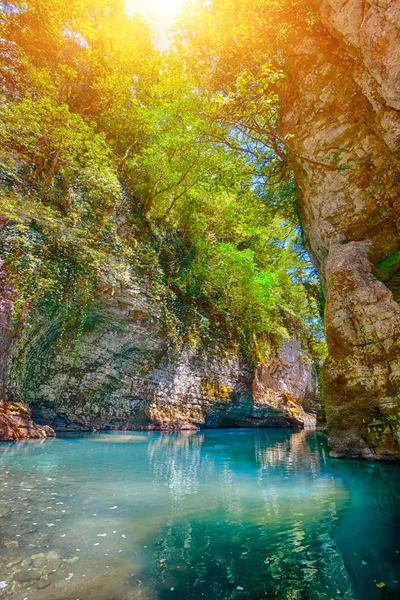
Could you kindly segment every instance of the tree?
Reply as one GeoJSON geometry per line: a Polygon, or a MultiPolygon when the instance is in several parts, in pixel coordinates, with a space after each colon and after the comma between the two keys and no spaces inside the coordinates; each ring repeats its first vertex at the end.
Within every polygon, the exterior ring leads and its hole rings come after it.
{"type": "MultiPolygon", "coordinates": [[[[223,76],[202,59],[200,24],[217,26],[214,13],[206,11],[195,24],[190,44],[162,57],[153,47],[149,30],[138,18],[127,18],[120,0],[71,0],[67,7],[64,1],[29,0],[25,5],[3,4],[0,26],[4,44],[5,67],[0,71],[5,86],[0,106],[0,167],[2,227],[0,231],[0,253],[18,295],[18,305],[62,315],[63,328],[77,317],[81,336],[87,310],[103,267],[116,261],[130,264],[134,272],[151,283],[154,295],[164,307],[167,332],[177,344],[207,345],[213,339],[262,361],[268,345],[279,344],[292,328],[301,329],[303,337],[318,338],[317,303],[309,290],[312,277],[301,274],[310,266],[299,245],[295,221],[295,187],[285,162],[284,148],[276,134],[276,91],[282,72],[261,62],[255,66],[249,58],[243,70],[229,60],[228,46],[215,46],[214,58],[218,55],[228,71],[223,76]]],[[[235,19],[234,5],[228,1],[221,6],[235,19]]]]}

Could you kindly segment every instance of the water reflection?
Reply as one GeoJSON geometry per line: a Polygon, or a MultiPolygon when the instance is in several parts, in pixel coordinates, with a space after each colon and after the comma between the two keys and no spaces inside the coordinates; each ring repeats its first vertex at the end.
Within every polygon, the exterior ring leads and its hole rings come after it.
{"type": "Polygon", "coordinates": [[[398,503],[400,492],[399,466],[394,464],[365,463],[332,461],[332,474],[349,490],[349,498],[347,510],[339,512],[335,532],[335,536],[341,548],[347,568],[352,573],[355,589],[359,597],[378,597],[394,600],[400,598],[399,582],[400,578],[400,513],[398,503]],[[375,585],[384,581],[385,585],[377,595],[375,585]],[[359,518],[355,519],[354,514],[360,514],[359,518]]]}
{"type": "Polygon", "coordinates": [[[162,600],[176,597],[180,600],[264,598],[310,600],[340,598],[399,598],[395,527],[400,524],[396,498],[400,489],[400,474],[395,465],[376,465],[330,461],[323,437],[309,431],[267,430],[238,430],[175,434],[161,433],[121,433],[99,434],[0,447],[0,487],[3,501],[0,510],[0,581],[7,582],[0,595],[31,600],[66,600],[74,597],[89,600],[162,600]],[[385,588],[375,587],[382,579],[385,588]]]}
{"type": "Polygon", "coordinates": [[[201,443],[186,441],[181,454],[182,441],[169,436],[158,439],[155,446],[149,445],[155,479],[168,482],[171,504],[175,508],[168,523],[160,533],[160,539],[151,550],[159,557],[148,574],[153,588],[159,590],[160,598],[169,597],[170,588],[179,589],[182,598],[255,598],[261,597],[292,598],[322,598],[334,596],[353,598],[352,586],[337,547],[331,535],[337,502],[346,502],[347,493],[340,485],[336,486],[332,476],[322,476],[320,463],[325,469],[326,459],[315,441],[315,434],[304,431],[291,434],[280,431],[271,433],[247,431],[233,434],[209,433],[198,437],[201,443]],[[183,506],[182,499],[186,493],[190,494],[183,506]],[[202,489],[204,485],[207,490],[206,503],[202,489]],[[306,444],[308,434],[314,443],[306,444]],[[159,569],[161,563],[168,565],[167,569],[159,569]],[[173,459],[165,466],[166,458],[173,459]]]}

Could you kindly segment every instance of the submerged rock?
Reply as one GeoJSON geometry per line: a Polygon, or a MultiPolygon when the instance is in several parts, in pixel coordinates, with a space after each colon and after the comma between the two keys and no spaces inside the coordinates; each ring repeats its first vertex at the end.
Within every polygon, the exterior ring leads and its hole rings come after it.
{"type": "Polygon", "coordinates": [[[51,584],[51,580],[45,577],[42,577],[36,584],[36,588],[39,589],[43,589],[47,587],[51,584]]]}
{"type": "Polygon", "coordinates": [[[63,559],[63,563],[64,562],[69,565],[72,565],[78,563],[80,559],[78,556],[73,557],[68,559],[63,559]]]}
{"type": "Polygon", "coordinates": [[[41,572],[34,568],[29,568],[31,569],[26,569],[19,571],[18,571],[14,574],[14,578],[17,582],[21,583],[25,583],[39,580],[41,577],[41,572]]]}

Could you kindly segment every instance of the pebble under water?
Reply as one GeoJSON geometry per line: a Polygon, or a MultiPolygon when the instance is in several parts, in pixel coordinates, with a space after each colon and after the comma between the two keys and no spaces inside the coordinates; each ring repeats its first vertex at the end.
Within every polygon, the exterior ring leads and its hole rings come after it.
{"type": "Polygon", "coordinates": [[[400,599],[400,465],[330,460],[325,437],[312,431],[270,430],[205,430],[193,433],[103,433],[0,446],[0,597],[22,600],[197,600],[254,599],[304,600],[345,598],[362,600],[400,599]]]}

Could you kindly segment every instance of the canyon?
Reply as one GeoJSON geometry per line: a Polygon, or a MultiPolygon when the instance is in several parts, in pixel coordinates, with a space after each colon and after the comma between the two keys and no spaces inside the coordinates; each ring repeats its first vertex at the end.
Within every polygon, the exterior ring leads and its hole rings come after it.
{"type": "MultiPolygon", "coordinates": [[[[301,35],[286,57],[285,76],[280,91],[281,116],[279,125],[299,192],[297,204],[305,245],[321,280],[324,296],[325,331],[329,354],[319,380],[326,416],[331,456],[397,461],[400,457],[400,175],[400,6],[392,0],[322,0],[318,8],[320,24],[301,35]]],[[[16,324],[12,321],[13,293],[2,270],[0,315],[1,329],[0,362],[1,431],[3,439],[51,435],[55,431],[85,431],[108,428],[176,430],[225,427],[301,427],[314,424],[320,401],[316,368],[302,340],[292,332],[263,364],[251,365],[236,353],[215,345],[205,351],[189,347],[174,348],[164,333],[160,307],[152,297],[148,285],[126,266],[117,264],[103,274],[90,309],[76,360],[76,331],[67,331],[60,338],[61,322],[36,314],[23,326],[24,313],[16,324]],[[37,425],[31,424],[29,409],[37,425]]]]}

